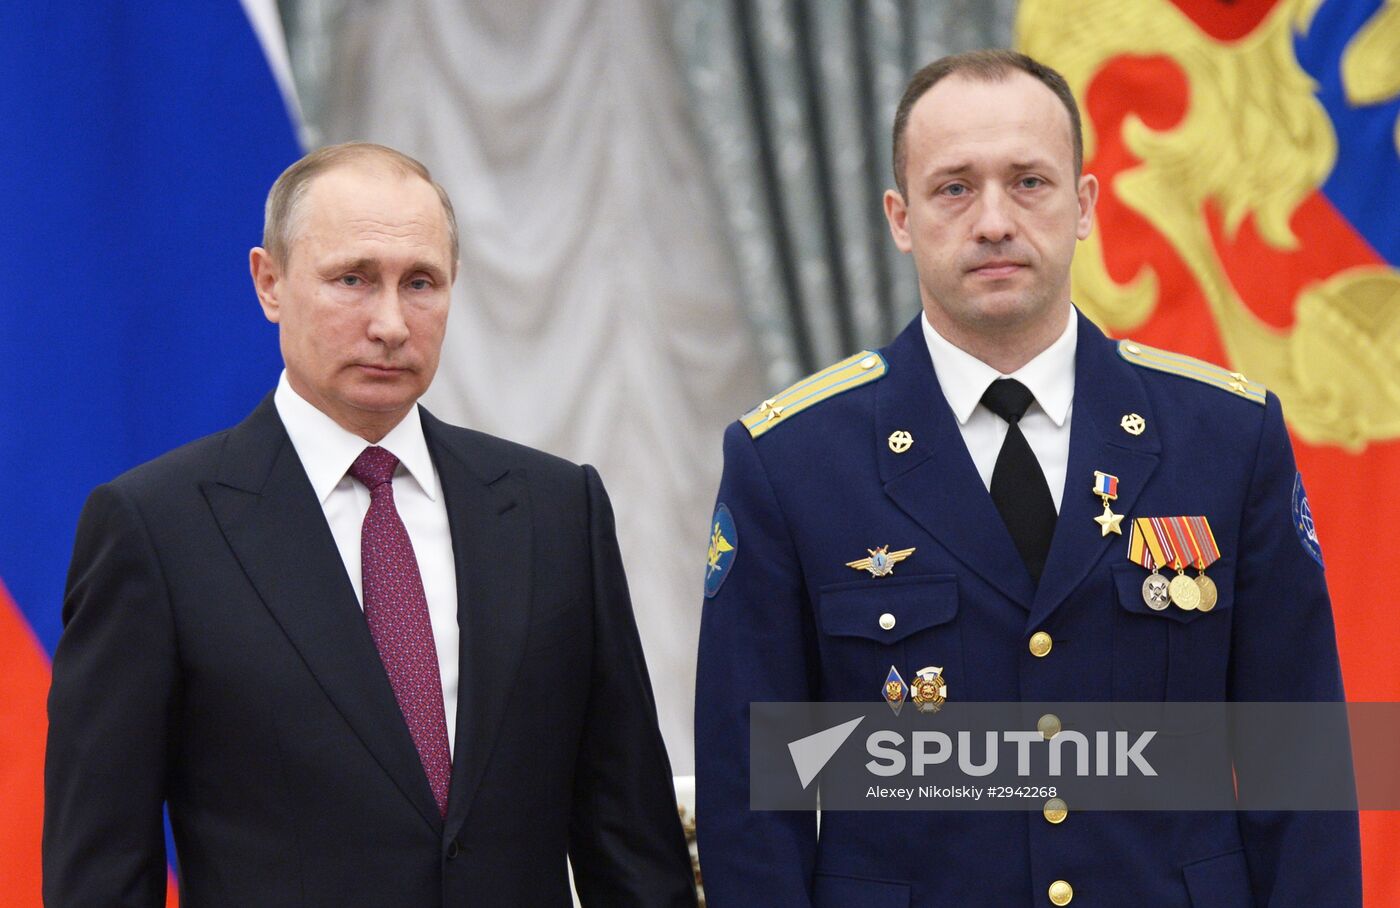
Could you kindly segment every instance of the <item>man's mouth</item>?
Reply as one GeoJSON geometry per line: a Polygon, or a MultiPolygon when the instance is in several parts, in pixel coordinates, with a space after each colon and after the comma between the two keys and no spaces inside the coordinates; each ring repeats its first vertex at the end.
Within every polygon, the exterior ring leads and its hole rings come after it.
{"type": "Polygon", "coordinates": [[[1018,262],[1007,260],[992,260],[981,264],[970,269],[970,273],[987,278],[1000,278],[1010,276],[1026,266],[1018,262]]]}

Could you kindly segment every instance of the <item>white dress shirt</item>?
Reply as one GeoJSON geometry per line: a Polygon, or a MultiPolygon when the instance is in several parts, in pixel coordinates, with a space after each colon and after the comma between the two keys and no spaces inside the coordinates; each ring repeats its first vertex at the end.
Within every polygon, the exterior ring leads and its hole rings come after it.
{"type": "MultiPolygon", "coordinates": [[[[417,560],[429,611],[443,692],[449,750],[454,749],[460,648],[455,564],[448,518],[439,478],[429,453],[416,405],[378,444],[400,459],[392,483],[395,505],[407,531],[417,560]]],[[[322,508],[357,597],[363,609],[361,546],[362,525],[372,499],[366,487],[346,474],[369,442],[348,431],[299,395],[289,384],[284,369],[274,395],[275,406],[322,508]]]]}
{"type": "Polygon", "coordinates": [[[1022,383],[1036,398],[1018,424],[1044,473],[1057,513],[1060,509],[1066,480],[1075,376],[1075,356],[1077,341],[1077,319],[1071,306],[1067,326],[1056,341],[1014,373],[1005,375],[944,339],[924,317],[922,327],[937,379],[958,423],[964,441],[985,487],[990,488],[993,469],[1010,426],[979,402],[987,389],[998,378],[1012,378],[1022,383]]]}

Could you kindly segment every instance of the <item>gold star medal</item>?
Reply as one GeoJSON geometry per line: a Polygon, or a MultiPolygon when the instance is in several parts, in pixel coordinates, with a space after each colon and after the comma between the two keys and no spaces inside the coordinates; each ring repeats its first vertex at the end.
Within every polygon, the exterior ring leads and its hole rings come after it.
{"type": "Polygon", "coordinates": [[[1120,525],[1124,515],[1116,514],[1111,510],[1110,502],[1117,499],[1118,477],[1096,470],[1093,492],[1101,498],[1104,506],[1104,513],[1093,519],[1101,528],[1101,536],[1105,537],[1111,533],[1121,535],[1122,531],[1120,525]]]}
{"type": "Polygon", "coordinates": [[[911,548],[890,552],[888,544],[874,549],[867,549],[869,557],[846,563],[849,568],[868,571],[872,577],[881,577],[891,575],[894,565],[907,558],[915,552],[915,548],[911,548]]]}

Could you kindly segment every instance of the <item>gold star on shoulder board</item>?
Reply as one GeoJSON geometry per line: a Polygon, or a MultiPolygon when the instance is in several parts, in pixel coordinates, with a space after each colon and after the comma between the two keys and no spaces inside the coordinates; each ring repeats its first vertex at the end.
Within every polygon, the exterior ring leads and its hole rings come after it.
{"type": "Polygon", "coordinates": [[[1093,519],[1101,528],[1101,536],[1105,537],[1111,533],[1122,535],[1121,525],[1124,515],[1113,513],[1107,501],[1104,501],[1104,513],[1093,519]]]}

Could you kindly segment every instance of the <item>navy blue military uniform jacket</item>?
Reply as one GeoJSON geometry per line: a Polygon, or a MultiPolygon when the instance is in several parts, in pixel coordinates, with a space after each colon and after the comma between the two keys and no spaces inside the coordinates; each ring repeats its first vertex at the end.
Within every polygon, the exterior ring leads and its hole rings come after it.
{"type": "Polygon", "coordinates": [[[1169,812],[1075,812],[1054,823],[1039,809],[1023,812],[824,812],[819,836],[811,813],[748,810],[748,705],[751,701],[878,700],[888,667],[942,666],[950,701],[1222,701],[1341,700],[1343,693],[1321,555],[1310,527],[1300,529],[1293,510],[1306,507],[1278,399],[1240,377],[1198,361],[1107,338],[1082,315],[1079,320],[1067,485],[1043,577],[1034,585],[974,465],[936,379],[918,319],[879,353],[862,353],[794,387],[728,428],[719,501],[728,535],[709,575],[698,657],[696,736],[699,849],[708,903],[714,908],[737,906],[1050,906],[1050,884],[1066,881],[1075,907],[1141,905],[1155,908],[1313,904],[1360,905],[1359,839],[1355,813],[1169,812]],[[1213,611],[1151,610],[1142,597],[1145,570],[1127,559],[1128,535],[1102,535],[1093,471],[1116,475],[1124,531],[1136,516],[1206,515],[1223,557],[1208,570],[1220,597],[1213,611]],[[846,564],[879,546],[917,550],[887,577],[854,571],[846,564]],[[1054,640],[1049,653],[1033,654],[1030,640],[1039,631],[1054,640]],[[887,440],[895,431],[908,431],[913,443],[899,454],[887,440]],[[1133,413],[1142,420],[1137,435],[1122,425],[1133,413]]]}

